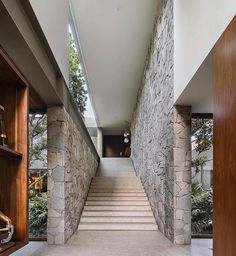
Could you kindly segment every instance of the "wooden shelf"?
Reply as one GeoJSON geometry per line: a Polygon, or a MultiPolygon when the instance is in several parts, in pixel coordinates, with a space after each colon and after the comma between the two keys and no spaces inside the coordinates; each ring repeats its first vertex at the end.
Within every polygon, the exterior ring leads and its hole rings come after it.
{"type": "Polygon", "coordinates": [[[13,150],[8,148],[9,147],[5,147],[0,145],[0,157],[4,156],[5,157],[11,157],[22,158],[22,154],[13,150]]]}
{"type": "Polygon", "coordinates": [[[20,249],[29,243],[27,242],[10,242],[10,243],[2,247],[6,247],[5,250],[1,251],[3,252],[0,251],[0,256],[8,256],[13,253],[20,249]]]}
{"type": "MultiPolygon", "coordinates": [[[[28,104],[29,86],[14,64],[0,47],[0,86],[1,90],[0,97],[0,103],[4,108],[4,122],[7,135],[7,142],[9,147],[0,146],[0,209],[4,214],[10,218],[14,227],[14,233],[10,243],[4,245],[0,256],[8,256],[28,243],[28,142],[28,104]],[[12,149],[18,149],[16,151],[12,149]]],[[[1,221],[1,226],[4,226],[1,221]]]]}
{"type": "Polygon", "coordinates": [[[14,242],[10,242],[6,244],[0,246],[0,256],[2,254],[7,250],[12,249],[12,246],[13,248],[16,244],[14,242]]]}

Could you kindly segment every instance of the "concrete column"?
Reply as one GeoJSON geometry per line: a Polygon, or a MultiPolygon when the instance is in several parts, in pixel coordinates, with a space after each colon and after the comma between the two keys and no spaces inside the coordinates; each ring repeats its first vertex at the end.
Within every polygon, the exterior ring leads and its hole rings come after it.
{"type": "Polygon", "coordinates": [[[97,150],[100,157],[104,156],[103,155],[103,133],[102,128],[97,128],[97,150]]]}
{"type": "Polygon", "coordinates": [[[179,244],[191,244],[191,107],[187,106],[175,106],[174,109],[174,138],[173,153],[174,184],[174,243],[179,244]]]}

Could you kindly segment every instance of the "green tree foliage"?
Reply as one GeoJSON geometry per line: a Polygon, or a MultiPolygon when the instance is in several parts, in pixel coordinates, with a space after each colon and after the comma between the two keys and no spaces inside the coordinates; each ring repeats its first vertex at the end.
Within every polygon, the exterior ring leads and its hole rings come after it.
{"type": "Polygon", "coordinates": [[[192,135],[193,141],[191,142],[195,144],[195,149],[199,156],[192,160],[192,165],[195,169],[195,175],[203,170],[203,166],[206,165],[207,162],[212,160],[213,159],[209,159],[205,156],[200,154],[208,150],[212,147],[213,139],[213,120],[211,119],[192,119],[192,135]]]}
{"type": "Polygon", "coordinates": [[[44,114],[31,114],[29,117],[29,165],[32,166],[34,162],[38,160],[42,162],[45,167],[46,167],[46,158],[47,140],[47,116],[44,114]]]}
{"type": "Polygon", "coordinates": [[[35,236],[37,237],[46,235],[47,225],[47,212],[48,214],[47,207],[47,200],[46,196],[37,196],[30,198],[29,205],[29,229],[31,236],[35,236]]]}
{"type": "MultiPolygon", "coordinates": [[[[46,152],[47,148],[47,118],[46,114],[30,114],[29,117],[29,166],[32,167],[35,161],[40,161],[42,164],[42,168],[47,166],[47,156],[46,152]]],[[[29,182],[29,193],[30,197],[29,202],[29,229],[31,237],[45,237],[47,228],[47,200],[46,195],[38,193],[35,194],[33,188],[32,190],[33,181],[31,177],[32,173],[30,173],[29,182]]]]}
{"type": "Polygon", "coordinates": [[[196,151],[199,153],[201,153],[210,149],[212,145],[213,139],[213,120],[211,119],[193,119],[192,122],[192,136],[196,145],[196,151]]]}
{"type": "Polygon", "coordinates": [[[83,116],[84,113],[86,109],[87,96],[87,92],[85,88],[85,79],[83,75],[78,54],[76,50],[75,44],[71,34],[70,34],[69,55],[69,88],[72,96],[82,116],[83,116]]]}
{"type": "Polygon", "coordinates": [[[209,230],[212,231],[212,225],[213,205],[213,198],[212,189],[210,190],[204,190],[201,184],[199,183],[193,183],[192,186],[192,233],[194,234],[198,234],[202,233],[206,231],[209,233],[209,230]]]}
{"type": "MultiPolygon", "coordinates": [[[[209,190],[204,189],[201,183],[192,183],[192,234],[212,233],[212,223],[213,205],[213,201],[212,188],[209,190]]],[[[198,154],[196,158],[192,160],[192,167],[195,168],[195,176],[199,173],[201,174],[201,181],[202,183],[203,177],[203,168],[207,162],[212,160],[207,157],[204,152],[208,150],[212,147],[213,141],[213,119],[192,119],[192,139],[193,137],[192,143],[194,143],[195,149],[198,154]]]]}

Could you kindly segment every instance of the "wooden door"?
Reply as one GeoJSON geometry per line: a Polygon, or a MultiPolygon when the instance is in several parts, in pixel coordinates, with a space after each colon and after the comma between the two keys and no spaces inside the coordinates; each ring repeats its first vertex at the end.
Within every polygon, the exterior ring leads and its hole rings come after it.
{"type": "Polygon", "coordinates": [[[234,18],[221,37],[218,41],[213,50],[213,74],[214,106],[214,242],[214,256],[236,256],[236,18],[234,18]]]}

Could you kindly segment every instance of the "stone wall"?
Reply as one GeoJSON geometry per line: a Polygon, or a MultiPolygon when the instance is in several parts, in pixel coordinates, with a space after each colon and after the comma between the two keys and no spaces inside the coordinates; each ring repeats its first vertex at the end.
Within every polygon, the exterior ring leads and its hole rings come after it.
{"type": "Polygon", "coordinates": [[[190,125],[186,126],[190,117],[189,107],[184,107],[178,109],[184,110],[184,115],[178,115],[179,111],[174,106],[173,94],[174,92],[174,56],[173,25],[173,0],[164,0],[156,23],[153,37],[144,73],[142,85],[139,92],[136,108],[133,117],[131,128],[132,139],[131,142],[132,153],[131,157],[136,171],[141,178],[148,196],[156,219],[160,230],[172,241],[179,244],[189,243],[189,225],[189,211],[186,211],[185,198],[189,204],[190,192],[190,184],[185,182],[185,172],[189,173],[191,164],[187,161],[190,153],[190,134],[186,132],[186,137],[182,138],[182,134],[178,134],[179,128],[183,126],[190,132],[190,125]],[[182,162],[184,156],[179,154],[184,152],[187,159],[182,162]],[[176,203],[178,205],[179,211],[177,211],[176,203]],[[178,169],[180,173],[174,173],[178,169]],[[188,196],[184,194],[188,190],[188,196]],[[189,114],[187,119],[187,109],[189,114]],[[184,170],[180,169],[184,166],[184,170]]]}
{"type": "Polygon", "coordinates": [[[191,159],[192,161],[191,152],[191,107],[185,106],[174,106],[174,135],[173,156],[174,188],[174,243],[179,244],[191,244],[191,159]]]}
{"type": "Polygon", "coordinates": [[[97,159],[81,135],[79,130],[63,106],[48,107],[48,244],[64,244],[74,233],[77,229],[84,204],[88,191],[92,177],[95,175],[97,169],[98,163],[97,159]]]}

